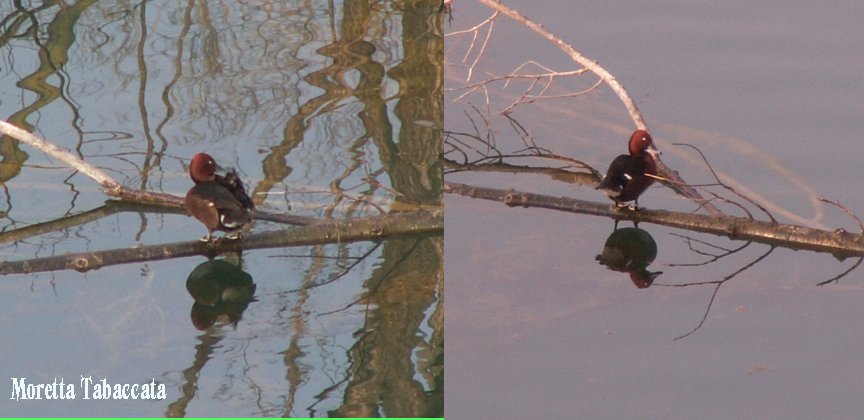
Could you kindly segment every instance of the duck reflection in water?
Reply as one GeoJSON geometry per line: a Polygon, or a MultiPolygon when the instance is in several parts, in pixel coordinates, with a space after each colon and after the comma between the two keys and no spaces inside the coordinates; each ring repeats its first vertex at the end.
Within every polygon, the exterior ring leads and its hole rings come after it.
{"type": "Polygon", "coordinates": [[[634,227],[617,229],[607,238],[602,253],[596,256],[597,261],[614,271],[629,273],[631,280],[639,289],[651,286],[653,282],[662,272],[651,272],[646,269],[657,257],[657,244],[647,231],[634,227]]]}
{"type": "Polygon", "coordinates": [[[195,301],[191,311],[191,319],[194,326],[199,330],[204,330],[217,323],[231,325],[235,328],[250,303],[255,301],[254,295],[256,290],[256,286],[251,276],[239,267],[239,263],[235,264],[225,259],[213,259],[205,262],[196,267],[190,274],[187,280],[186,285],[188,291],[195,301]]]}

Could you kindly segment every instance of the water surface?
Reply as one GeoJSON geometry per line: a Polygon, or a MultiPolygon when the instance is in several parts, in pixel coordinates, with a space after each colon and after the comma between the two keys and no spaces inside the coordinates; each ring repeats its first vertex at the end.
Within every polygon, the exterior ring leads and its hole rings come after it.
{"type": "MultiPolygon", "coordinates": [[[[191,185],[187,172],[188,159],[204,149],[224,166],[237,168],[261,210],[332,219],[370,216],[440,204],[442,104],[440,15],[432,3],[379,3],[374,7],[356,2],[76,2],[60,5],[5,1],[0,6],[0,112],[3,118],[75,153],[129,187],[183,196],[191,185]]],[[[217,261],[242,270],[230,276],[248,287],[254,281],[255,293],[187,291],[187,278],[208,266],[204,256],[113,266],[85,273],[62,271],[4,276],[0,290],[0,302],[7,312],[0,324],[3,334],[0,362],[5,396],[11,394],[11,378],[26,378],[29,383],[51,383],[56,378],[78,386],[82,376],[115,384],[158,383],[167,387],[164,401],[85,401],[79,388],[76,400],[2,400],[0,415],[77,416],[433,416],[443,411],[443,372],[442,235],[415,235],[385,240],[248,251],[241,256],[218,256],[217,261]],[[207,299],[222,296],[218,305],[207,299]]],[[[108,198],[93,181],[29,147],[0,138],[1,228],[4,233],[100,208],[108,198]]],[[[206,231],[200,223],[182,214],[132,209],[48,232],[8,240],[0,246],[0,260],[13,261],[81,252],[198,240],[206,231]]],[[[273,223],[257,222],[251,233],[284,228],[273,223]]]]}
{"type": "MultiPolygon", "coordinates": [[[[448,417],[553,418],[788,418],[853,417],[863,409],[857,394],[862,385],[859,324],[864,317],[860,269],[824,287],[815,286],[848,270],[857,260],[839,261],[829,255],[778,249],[640,223],[655,239],[660,253],[649,269],[663,272],[650,288],[638,289],[627,274],[608,270],[595,261],[614,225],[610,219],[507,206],[449,194],[446,199],[448,305],[448,417]]],[[[699,146],[723,180],[770,210],[782,222],[858,232],[859,226],[842,211],[815,200],[818,195],[837,200],[859,215],[864,209],[864,196],[854,187],[862,151],[858,135],[864,96],[862,29],[855,18],[864,11],[859,3],[847,2],[828,8],[802,4],[733,2],[720,5],[696,5],[686,2],[623,2],[590,4],[507,2],[613,72],[636,100],[667,163],[693,184],[713,181],[700,158],[674,142],[699,146]]],[[[560,155],[582,160],[601,172],[621,152],[633,126],[617,99],[603,89],[584,96],[544,101],[516,108],[511,114],[539,146],[560,155]]],[[[446,130],[487,134],[479,115],[488,115],[494,142],[506,154],[526,147],[519,134],[500,114],[528,85],[491,85],[489,106],[481,93],[454,102],[474,55],[463,61],[471,35],[446,37],[446,130]]],[[[475,83],[491,74],[503,75],[530,59],[557,71],[577,68],[559,50],[503,16],[472,77],[475,83]]],[[[446,180],[604,202],[606,198],[590,186],[560,182],[542,174],[448,173],[446,180]]],[[[642,206],[692,212],[694,204],[657,185],[639,199],[642,206]]],[[[459,2],[447,33],[469,28],[492,14],[483,5],[459,2]]],[[[588,87],[594,80],[558,84],[554,93],[588,87]]],[[[528,159],[514,163],[539,165],[528,159]]]]}

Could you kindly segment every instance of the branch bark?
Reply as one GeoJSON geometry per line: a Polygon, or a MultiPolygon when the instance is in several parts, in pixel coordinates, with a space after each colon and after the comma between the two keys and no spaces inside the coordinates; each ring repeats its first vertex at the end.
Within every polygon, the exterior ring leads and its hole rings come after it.
{"type": "Polygon", "coordinates": [[[221,240],[215,243],[206,243],[199,241],[191,241],[168,244],[79,253],[11,262],[0,262],[0,275],[19,274],[69,269],[84,272],[112,265],[203,255],[213,256],[226,252],[241,252],[245,250],[297,246],[342,243],[365,240],[378,240],[396,236],[422,234],[442,234],[444,227],[443,209],[393,214],[365,218],[325,221],[312,225],[251,234],[238,240],[221,240]]]}
{"type": "Polygon", "coordinates": [[[501,202],[511,206],[534,207],[601,216],[641,223],[650,223],[729,237],[734,240],[743,240],[796,249],[830,253],[839,258],[851,256],[864,256],[864,235],[850,233],[843,230],[828,231],[795,225],[781,224],[745,218],[726,216],[721,217],[699,214],[643,209],[636,211],[624,209],[613,209],[611,205],[562,197],[556,197],[517,191],[478,187],[464,184],[445,182],[445,192],[469,197],[501,202]]]}

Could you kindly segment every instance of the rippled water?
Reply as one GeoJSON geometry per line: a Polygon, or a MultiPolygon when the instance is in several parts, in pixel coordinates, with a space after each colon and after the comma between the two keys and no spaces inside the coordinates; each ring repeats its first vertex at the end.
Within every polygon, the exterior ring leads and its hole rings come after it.
{"type": "MultiPolygon", "coordinates": [[[[441,18],[433,2],[362,4],[358,2],[92,2],[32,4],[0,2],[0,112],[3,118],[73,152],[126,186],[183,196],[190,187],[188,158],[205,150],[224,166],[237,168],[261,210],[325,219],[364,217],[441,204],[441,18]]],[[[2,415],[273,416],[441,415],[443,408],[442,234],[369,241],[247,251],[241,258],[224,254],[211,263],[203,256],[110,266],[84,273],[67,270],[3,276],[0,301],[7,312],[0,323],[3,333],[0,362],[5,394],[10,395],[12,377],[36,384],[62,380],[77,387],[75,400],[2,400],[2,415]],[[113,384],[164,384],[167,398],[154,401],[86,401],[79,385],[83,376],[113,384]],[[212,291],[209,283],[226,286],[212,291]]],[[[101,209],[107,198],[92,180],[40,152],[5,137],[0,140],[2,260],[11,261],[197,240],[206,232],[200,223],[182,214],[145,208],[101,209]]],[[[283,229],[282,225],[257,221],[251,233],[283,229]]]]}

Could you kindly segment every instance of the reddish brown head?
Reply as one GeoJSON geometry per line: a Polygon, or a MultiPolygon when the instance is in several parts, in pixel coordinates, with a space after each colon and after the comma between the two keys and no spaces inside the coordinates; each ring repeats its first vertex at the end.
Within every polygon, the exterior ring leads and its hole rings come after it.
{"type": "Polygon", "coordinates": [[[633,156],[637,156],[647,150],[652,151],[656,151],[653,146],[653,141],[649,133],[644,130],[636,130],[630,137],[628,146],[630,155],[633,156]]]}
{"type": "Polygon", "coordinates": [[[216,164],[214,159],[206,153],[198,153],[192,158],[189,170],[190,176],[195,183],[209,182],[215,180],[216,164]]]}

